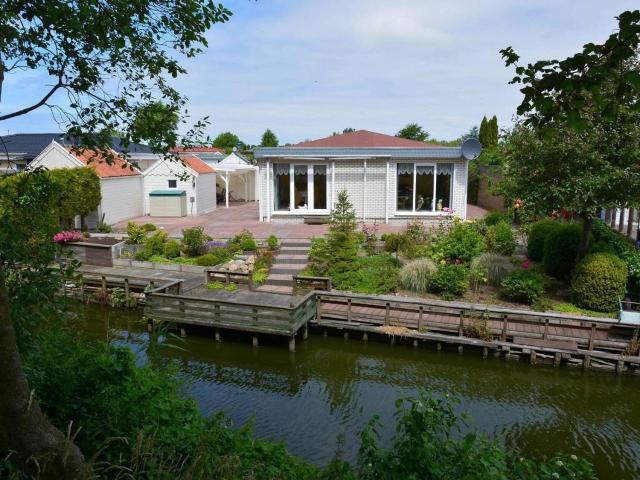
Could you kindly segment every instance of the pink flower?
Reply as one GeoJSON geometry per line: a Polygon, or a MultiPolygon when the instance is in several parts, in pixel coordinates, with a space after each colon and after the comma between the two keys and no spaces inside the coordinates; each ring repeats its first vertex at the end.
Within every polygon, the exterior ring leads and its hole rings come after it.
{"type": "Polygon", "coordinates": [[[76,231],[63,231],[54,235],[53,240],[56,243],[60,243],[60,244],[78,241],[84,239],[82,232],[76,231]]]}
{"type": "Polygon", "coordinates": [[[527,260],[526,260],[521,264],[521,268],[524,269],[528,269],[530,266],[530,262],[527,260]]]}

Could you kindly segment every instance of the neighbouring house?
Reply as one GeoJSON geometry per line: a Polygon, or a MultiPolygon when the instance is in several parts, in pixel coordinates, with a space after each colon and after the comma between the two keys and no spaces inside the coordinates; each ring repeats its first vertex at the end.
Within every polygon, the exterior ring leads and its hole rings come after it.
{"type": "Polygon", "coordinates": [[[338,191],[346,190],[360,220],[368,222],[403,223],[413,219],[434,220],[452,208],[462,219],[466,218],[468,161],[462,154],[462,147],[446,147],[363,130],[343,134],[283,147],[259,147],[253,150],[259,170],[259,215],[261,221],[291,223],[314,223],[324,221],[335,203],[338,191]]]}
{"type": "Polygon", "coordinates": [[[199,147],[177,147],[172,149],[172,153],[176,153],[182,156],[195,156],[208,163],[216,163],[225,158],[225,150],[215,147],[197,146],[199,147]]]}
{"type": "Polygon", "coordinates": [[[258,197],[256,180],[258,168],[250,163],[251,162],[236,152],[233,152],[219,160],[203,160],[209,165],[216,168],[217,176],[217,189],[219,202],[224,203],[227,208],[229,205],[229,201],[256,201],[258,197]]]}
{"type": "Polygon", "coordinates": [[[181,155],[179,160],[168,158],[161,159],[143,172],[144,180],[143,184],[144,214],[154,216],[192,216],[199,215],[213,211],[216,207],[216,171],[199,158],[192,155],[181,155]]]}
{"type": "Polygon", "coordinates": [[[142,198],[142,184],[143,178],[139,170],[131,166],[113,150],[114,161],[109,165],[104,155],[96,151],[63,145],[54,140],[29,164],[28,169],[39,167],[44,167],[48,169],[88,167],[94,168],[100,180],[101,192],[101,201],[97,211],[86,218],[88,228],[95,228],[100,220],[110,224],[142,215],[143,211],[142,198]]]}

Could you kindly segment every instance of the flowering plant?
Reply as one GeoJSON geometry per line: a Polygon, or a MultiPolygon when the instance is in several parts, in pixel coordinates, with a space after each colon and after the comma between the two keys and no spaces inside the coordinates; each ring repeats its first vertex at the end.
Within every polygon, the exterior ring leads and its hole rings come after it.
{"type": "Polygon", "coordinates": [[[224,248],[228,248],[229,245],[228,242],[213,240],[206,242],[205,246],[207,251],[215,247],[224,248]]]}
{"type": "Polygon", "coordinates": [[[84,238],[82,232],[76,231],[64,231],[54,234],[53,241],[60,244],[74,242],[82,240],[84,238]]]}
{"type": "Polygon", "coordinates": [[[361,227],[361,231],[364,235],[364,248],[368,255],[372,255],[375,253],[377,238],[378,225],[374,220],[374,223],[369,225],[362,223],[361,227]]]}

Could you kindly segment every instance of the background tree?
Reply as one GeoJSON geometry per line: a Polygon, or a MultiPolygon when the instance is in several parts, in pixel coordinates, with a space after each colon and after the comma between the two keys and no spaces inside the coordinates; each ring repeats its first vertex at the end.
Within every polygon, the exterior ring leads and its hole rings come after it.
{"type": "Polygon", "coordinates": [[[423,127],[416,123],[409,123],[403,128],[397,132],[395,136],[407,139],[422,141],[426,141],[429,137],[429,133],[423,129],[423,127]]]}
{"type": "Polygon", "coordinates": [[[478,137],[478,139],[483,146],[488,149],[497,146],[498,142],[498,130],[497,117],[494,115],[491,119],[487,120],[486,116],[484,116],[481,122],[478,137]]]}
{"type": "Polygon", "coordinates": [[[93,167],[82,167],[84,168],[62,169],[56,169],[46,172],[59,193],[57,197],[58,204],[56,209],[60,224],[67,228],[73,228],[73,219],[77,216],[81,216],[81,222],[84,228],[84,218],[98,208],[101,200],[101,195],[100,180],[93,167]]]}
{"type": "MultiPolygon", "coordinates": [[[[0,14],[0,123],[48,107],[78,145],[103,151],[108,160],[112,160],[111,133],[118,130],[124,147],[150,135],[156,153],[166,153],[177,144],[176,124],[169,112],[181,113],[181,122],[186,122],[185,99],[168,81],[186,72],[179,60],[196,56],[207,46],[206,33],[214,24],[227,21],[232,13],[218,3],[189,0],[174,2],[154,0],[96,2],[92,0],[29,2],[10,0],[3,2],[0,14]],[[22,96],[21,75],[32,77],[45,76],[41,98],[11,111],[2,108],[2,102],[10,95],[18,98],[22,96]],[[160,111],[155,102],[167,106],[160,111]],[[10,90],[6,85],[16,85],[16,90],[10,90]],[[150,123],[155,131],[151,136],[150,123]]],[[[3,178],[0,197],[0,376],[0,454],[4,457],[10,451],[18,451],[13,460],[20,462],[32,461],[32,466],[45,463],[51,466],[40,478],[78,478],[83,460],[81,452],[42,415],[25,379],[15,339],[14,321],[20,318],[14,296],[8,294],[8,281],[23,278],[24,273],[37,272],[47,280],[51,278],[51,237],[58,224],[42,212],[51,201],[59,202],[48,190],[56,190],[50,177],[36,172],[16,177],[15,181],[3,178]],[[17,269],[21,264],[29,267],[17,269]]],[[[189,146],[198,140],[207,119],[197,122],[178,143],[189,146]]],[[[32,283],[23,291],[34,296],[31,301],[46,304],[47,294],[32,283]]]]}
{"type": "Polygon", "coordinates": [[[478,126],[474,126],[469,129],[469,131],[465,133],[460,136],[460,143],[461,143],[465,140],[472,138],[478,139],[479,137],[479,128],[478,126]]]}
{"type": "Polygon", "coordinates": [[[242,143],[237,135],[236,135],[231,132],[222,132],[214,139],[212,145],[217,148],[224,149],[227,153],[231,153],[234,147],[242,148],[242,143]]]}
{"type": "Polygon", "coordinates": [[[522,84],[523,99],[517,113],[523,116],[522,126],[515,130],[514,149],[507,159],[504,188],[511,196],[521,198],[528,210],[543,214],[555,209],[571,210],[582,218],[583,226],[578,259],[586,253],[593,221],[598,208],[640,204],[640,131],[640,71],[638,67],[638,49],[640,42],[640,10],[623,12],[618,18],[618,31],[601,44],[589,43],[578,53],[563,60],[545,60],[523,66],[517,64],[519,57],[510,46],[501,52],[507,66],[515,65],[516,75],[510,83],[522,84]]]}
{"type": "Polygon", "coordinates": [[[278,139],[274,132],[273,133],[270,129],[266,129],[261,138],[260,146],[263,147],[277,147],[279,143],[278,139]]]}

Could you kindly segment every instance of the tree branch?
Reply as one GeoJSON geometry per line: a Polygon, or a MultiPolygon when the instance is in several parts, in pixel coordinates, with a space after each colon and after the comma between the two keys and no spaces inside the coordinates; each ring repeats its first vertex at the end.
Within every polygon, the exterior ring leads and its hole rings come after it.
{"type": "Polygon", "coordinates": [[[0,121],[2,121],[23,115],[32,111],[46,104],[48,100],[57,90],[65,85],[60,79],[41,100],[34,104],[30,106],[14,112],[4,115],[0,115],[0,121]]]}

